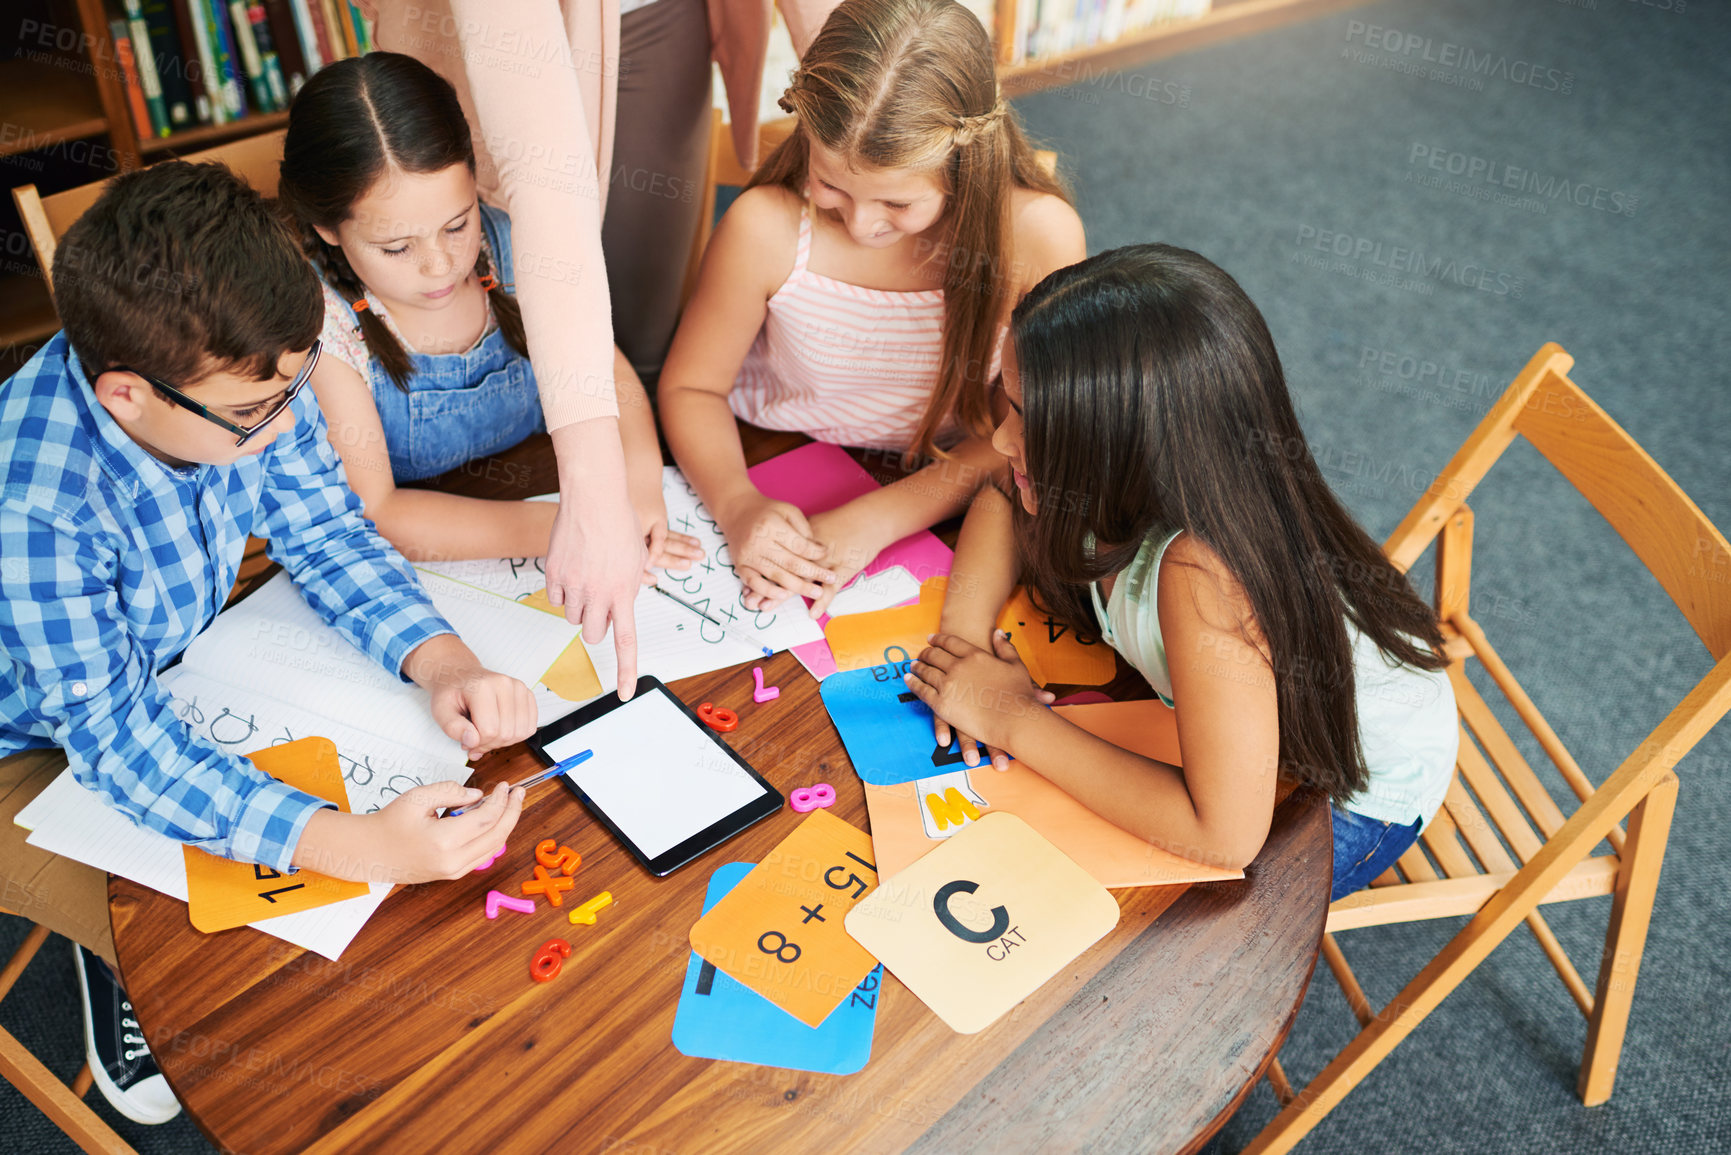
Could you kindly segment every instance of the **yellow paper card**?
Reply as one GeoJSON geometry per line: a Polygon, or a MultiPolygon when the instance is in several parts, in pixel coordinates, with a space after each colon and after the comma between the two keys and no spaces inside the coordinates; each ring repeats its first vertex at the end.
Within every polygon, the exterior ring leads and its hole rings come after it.
{"type": "MultiPolygon", "coordinates": [[[[1037,609],[1025,589],[1018,587],[998,618],[997,626],[1006,631],[1037,684],[1098,685],[1110,681],[1115,672],[1115,658],[1109,646],[1094,637],[1084,641],[1073,631],[1037,609]]],[[[886,658],[886,652],[900,647],[911,658],[927,646],[927,638],[938,630],[948,579],[941,575],[922,582],[920,602],[912,605],[832,618],[825,626],[825,635],[839,670],[859,669],[902,658],[900,653],[886,658]]]]}
{"type": "MultiPolygon", "coordinates": [[[[300,912],[369,893],[367,883],[339,880],[304,869],[288,876],[269,867],[222,858],[195,847],[183,846],[188,886],[189,919],[196,930],[211,933],[290,913],[300,912]]],[[[335,804],[341,812],[350,812],[335,745],[328,738],[310,737],[275,746],[246,755],[257,768],[284,783],[335,804]]]]}
{"type": "MultiPolygon", "coordinates": [[[[584,702],[600,694],[603,690],[591,659],[580,638],[575,638],[542,676],[541,682],[558,697],[567,701],[584,702]]],[[[521,603],[564,620],[564,609],[551,605],[546,589],[543,588],[522,599],[521,603]]]]}
{"type": "Polygon", "coordinates": [[[1119,905],[1105,888],[1015,815],[985,814],[902,872],[891,877],[846,917],[846,929],[952,1029],[970,1035],[986,1028],[1104,936],[1119,922],[1119,905]]]}
{"type": "Polygon", "coordinates": [[[824,810],[816,810],[691,928],[690,942],[697,955],[810,1026],[818,1027],[878,963],[844,928],[844,917],[878,885],[869,835],[824,810]]]}

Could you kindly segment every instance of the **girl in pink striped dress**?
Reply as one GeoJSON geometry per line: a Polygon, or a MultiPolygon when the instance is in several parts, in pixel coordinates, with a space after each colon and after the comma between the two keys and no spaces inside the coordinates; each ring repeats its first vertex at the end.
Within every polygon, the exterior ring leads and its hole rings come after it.
{"type": "Polygon", "coordinates": [[[1003,466],[989,439],[993,416],[990,392],[1010,306],[1047,273],[1086,257],[1082,226],[1061,184],[1043,169],[998,90],[990,42],[975,16],[953,0],[844,0],[813,41],[781,102],[797,119],[793,134],[765,163],[719,225],[665,366],[658,393],[664,430],[675,458],[723,530],[752,609],[771,607],[796,594],[813,599],[813,617],[881,548],[964,509],[982,478],[1003,466]],[[765,428],[800,431],[825,442],[894,451],[927,465],[890,486],[809,519],[791,504],[767,499],[748,479],[734,416],[765,428]]]}

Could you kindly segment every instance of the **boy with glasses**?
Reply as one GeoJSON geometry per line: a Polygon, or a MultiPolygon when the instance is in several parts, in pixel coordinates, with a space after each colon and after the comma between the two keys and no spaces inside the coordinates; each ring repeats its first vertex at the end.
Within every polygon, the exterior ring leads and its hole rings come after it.
{"type": "Polygon", "coordinates": [[[485,669],[431,605],[406,562],[379,537],[347,485],[311,393],[302,390],[318,358],[323,306],[318,282],[290,231],[252,189],[222,166],[169,162],[118,177],[63,238],[54,261],[56,304],[65,328],[0,389],[0,895],[0,904],[71,938],[85,991],[86,1042],[97,1083],[119,1112],[140,1122],[162,1122],[179,1112],[110,969],[115,956],[102,872],[29,847],[12,817],[69,764],[80,782],[142,826],[217,854],[290,872],[304,866],[365,881],[413,882],[462,876],[501,847],[521,811],[521,791],[482,792],[445,782],[408,791],[374,814],[347,815],[191,735],[156,678],[216,616],[233,585],[249,533],[264,537],[316,613],[387,669],[428,689],[435,720],[473,756],[523,739],[535,728],[535,700],[522,682],[485,669]],[[438,809],[469,804],[462,817],[438,818],[438,809]]]}

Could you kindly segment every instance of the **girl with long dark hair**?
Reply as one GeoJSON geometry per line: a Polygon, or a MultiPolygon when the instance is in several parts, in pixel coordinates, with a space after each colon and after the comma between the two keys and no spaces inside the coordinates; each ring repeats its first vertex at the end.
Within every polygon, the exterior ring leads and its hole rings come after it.
{"type": "MultiPolygon", "coordinates": [[[[489,501],[397,486],[397,482],[424,479],[509,447],[546,426],[512,283],[515,265],[508,216],[478,199],[470,128],[451,84],[406,54],[376,52],[323,67],[299,92],[291,109],[280,172],[279,198],[300,229],[304,248],[322,276],[326,306],[322,359],[311,381],[351,485],[383,535],[412,559],[546,555],[556,512],[553,502],[489,501]]],[[[648,538],[650,566],[700,557],[695,541],[666,531],[659,450],[651,410],[628,362],[616,352],[615,367],[631,500],[648,538]]]]}
{"type": "Polygon", "coordinates": [[[1016,308],[1001,377],[1009,411],[993,438],[1008,463],[1014,498],[988,486],[968,511],[938,635],[913,665],[909,686],[937,714],[940,740],[960,731],[968,763],[977,763],[976,738],[999,767],[1006,751],[1025,759],[1102,817],[1177,854],[1238,867],[1254,858],[1267,836],[1279,774],[1315,785],[1334,803],[1336,898],[1364,886],[1404,851],[1440,805],[1452,774],[1459,730],[1435,617],[1328,488],[1303,438],[1264,319],[1232,278],[1197,254],[1163,245],[1137,245],[1105,252],[1046,277],[1016,308]],[[1116,747],[1050,712],[994,620],[1021,570],[1043,606],[1071,628],[1104,638],[1176,709],[1183,769],[1116,747]]]}

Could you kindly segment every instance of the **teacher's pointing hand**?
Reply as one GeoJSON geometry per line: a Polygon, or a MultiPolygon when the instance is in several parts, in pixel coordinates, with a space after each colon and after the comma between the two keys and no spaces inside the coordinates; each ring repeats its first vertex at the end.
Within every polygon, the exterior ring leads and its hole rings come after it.
{"type": "Polygon", "coordinates": [[[585,644],[599,644],[611,624],[617,658],[619,697],[629,700],[637,682],[637,643],[633,608],[646,560],[644,536],[629,500],[617,419],[597,418],[557,428],[551,434],[559,464],[561,497],[546,561],[547,592],[550,604],[563,607],[567,621],[581,625],[585,644]]]}

